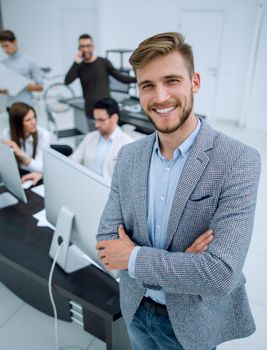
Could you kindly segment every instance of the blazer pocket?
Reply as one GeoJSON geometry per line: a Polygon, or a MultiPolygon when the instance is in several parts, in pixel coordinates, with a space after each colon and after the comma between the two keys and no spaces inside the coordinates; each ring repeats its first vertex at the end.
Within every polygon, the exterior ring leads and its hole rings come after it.
{"type": "Polygon", "coordinates": [[[211,195],[205,195],[201,197],[194,197],[189,198],[186,204],[186,208],[191,210],[195,210],[199,211],[206,209],[212,209],[215,204],[214,201],[214,197],[211,195]]]}
{"type": "Polygon", "coordinates": [[[189,198],[189,201],[196,202],[198,202],[203,201],[207,199],[212,198],[212,195],[204,195],[204,196],[197,198],[189,198]]]}

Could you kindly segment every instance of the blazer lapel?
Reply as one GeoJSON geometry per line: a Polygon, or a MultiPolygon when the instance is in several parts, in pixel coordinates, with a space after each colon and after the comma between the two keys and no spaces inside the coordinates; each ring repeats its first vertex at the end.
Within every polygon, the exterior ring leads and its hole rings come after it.
{"type": "Polygon", "coordinates": [[[167,250],[170,244],[177,229],[179,222],[187,201],[198,182],[209,161],[209,157],[206,153],[207,150],[213,147],[214,134],[214,130],[208,126],[204,121],[198,136],[196,140],[191,149],[179,180],[174,197],[169,218],[167,238],[165,244],[164,249],[167,250]]]}
{"type": "MultiPolygon", "coordinates": [[[[155,134],[154,134],[147,138],[147,142],[144,148],[140,150],[135,154],[133,178],[133,192],[135,196],[134,200],[134,204],[135,212],[137,220],[139,227],[140,236],[138,238],[140,244],[147,246],[151,246],[151,243],[149,239],[147,223],[148,203],[148,175],[152,151],[155,140],[155,134]]],[[[135,231],[138,232],[138,230],[135,231]]]]}

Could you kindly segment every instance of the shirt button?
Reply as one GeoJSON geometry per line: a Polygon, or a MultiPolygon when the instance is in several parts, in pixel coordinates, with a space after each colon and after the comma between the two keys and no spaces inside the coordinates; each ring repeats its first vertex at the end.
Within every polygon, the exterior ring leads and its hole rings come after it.
{"type": "Polygon", "coordinates": [[[169,171],[171,169],[168,167],[166,167],[166,171],[169,171]]]}
{"type": "Polygon", "coordinates": [[[157,227],[158,230],[160,227],[160,225],[155,226],[157,227]]]}
{"type": "Polygon", "coordinates": [[[161,198],[160,196],[160,200],[163,201],[164,199],[163,195],[161,198]]]}

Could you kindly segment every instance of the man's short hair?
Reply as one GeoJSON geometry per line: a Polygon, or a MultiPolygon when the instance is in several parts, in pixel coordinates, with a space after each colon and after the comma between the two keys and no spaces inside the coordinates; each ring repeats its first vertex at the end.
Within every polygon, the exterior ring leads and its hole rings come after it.
{"type": "Polygon", "coordinates": [[[129,61],[133,68],[135,72],[137,68],[142,68],[152,61],[154,59],[158,57],[168,55],[169,53],[176,52],[180,53],[184,59],[190,76],[191,77],[194,72],[194,59],[193,54],[192,47],[185,42],[185,38],[182,34],[174,32],[164,32],[166,33],[161,33],[148,38],[141,42],[137,48],[130,57],[129,61]]]}
{"type": "Polygon", "coordinates": [[[101,99],[95,103],[93,109],[105,109],[110,118],[113,114],[117,114],[119,118],[120,117],[120,113],[118,104],[114,99],[110,97],[106,97],[106,98],[101,99]]]}
{"type": "Polygon", "coordinates": [[[81,36],[80,34],[79,40],[84,39],[89,39],[93,41],[93,39],[91,35],[87,34],[82,34],[81,36]]]}
{"type": "Polygon", "coordinates": [[[0,32],[0,42],[6,42],[4,41],[14,42],[16,39],[15,35],[12,31],[8,30],[4,30],[0,32]]]}

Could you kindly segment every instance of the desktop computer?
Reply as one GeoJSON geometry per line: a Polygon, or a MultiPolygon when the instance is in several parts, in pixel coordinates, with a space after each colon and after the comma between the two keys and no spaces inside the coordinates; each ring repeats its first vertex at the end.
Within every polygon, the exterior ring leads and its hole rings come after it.
{"type": "Polygon", "coordinates": [[[7,144],[0,143],[0,178],[4,186],[8,191],[0,194],[0,209],[9,206],[17,204],[19,199],[22,202],[27,203],[27,200],[24,189],[23,190],[20,175],[18,167],[14,153],[7,144]]]}
{"type": "MultiPolygon", "coordinates": [[[[95,247],[97,242],[96,237],[101,216],[108,198],[110,189],[110,182],[86,168],[52,149],[46,149],[44,156],[44,176],[45,198],[45,207],[47,219],[50,223],[56,227],[49,253],[50,257],[54,258],[60,245],[63,244],[61,253],[56,261],[65,272],[70,273],[89,265],[91,260],[94,265],[101,266],[95,247]]],[[[116,279],[117,273],[113,271],[110,274],[116,279]]]]}

